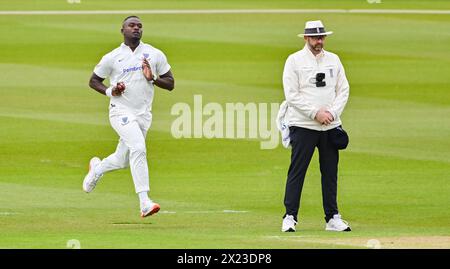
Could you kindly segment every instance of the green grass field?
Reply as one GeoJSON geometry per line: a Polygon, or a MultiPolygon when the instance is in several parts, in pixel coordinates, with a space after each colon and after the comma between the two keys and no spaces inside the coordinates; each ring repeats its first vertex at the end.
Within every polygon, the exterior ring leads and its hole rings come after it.
{"type": "MultiPolygon", "coordinates": [[[[105,157],[114,151],[118,137],[108,123],[108,99],[90,89],[87,83],[94,67],[102,56],[123,42],[120,30],[122,18],[131,14],[108,15],[0,15],[0,248],[65,248],[69,239],[79,240],[83,248],[365,248],[369,239],[379,240],[382,248],[450,248],[450,33],[450,15],[416,14],[323,14],[140,14],[144,25],[143,41],[162,49],[167,55],[176,79],[176,89],[171,93],[157,88],[153,106],[153,124],[148,134],[147,143],[152,198],[161,204],[162,212],[143,221],[139,216],[139,207],[129,169],[106,174],[93,193],[87,195],[80,189],[90,158],[95,155],[105,157]],[[303,29],[305,20],[320,19],[334,34],[327,38],[325,49],[337,53],[344,64],[351,87],[349,101],[343,115],[344,126],[350,134],[351,144],[340,156],[338,200],[341,213],[352,226],[352,233],[332,233],[324,231],[324,226],[317,152],[312,161],[305,181],[296,233],[280,233],[285,181],[291,152],[280,146],[272,150],[260,150],[260,141],[251,139],[174,139],[169,131],[175,117],[170,114],[172,106],[179,102],[193,103],[194,94],[201,94],[204,102],[281,103],[284,98],[281,79],[285,57],[303,47],[303,41],[296,36],[303,29]]],[[[369,4],[365,1],[257,1],[204,1],[113,1],[83,1],[79,4],[68,4],[64,1],[30,1],[1,1],[0,10],[59,10],[184,9],[283,8],[450,9],[449,1],[384,1],[380,4],[369,4]]]]}

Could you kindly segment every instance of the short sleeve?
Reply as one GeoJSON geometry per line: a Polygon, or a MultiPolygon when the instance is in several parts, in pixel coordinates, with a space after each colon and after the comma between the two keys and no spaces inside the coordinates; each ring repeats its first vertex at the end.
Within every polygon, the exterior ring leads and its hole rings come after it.
{"type": "Polygon", "coordinates": [[[106,78],[110,76],[112,71],[112,69],[110,57],[107,56],[109,55],[104,55],[106,56],[103,56],[99,63],[98,63],[94,69],[94,73],[98,76],[102,78],[106,78]]]}
{"type": "Polygon", "coordinates": [[[159,51],[158,56],[158,60],[156,64],[156,73],[159,75],[157,76],[161,75],[166,74],[171,68],[167,60],[167,58],[163,52],[159,51]]]}

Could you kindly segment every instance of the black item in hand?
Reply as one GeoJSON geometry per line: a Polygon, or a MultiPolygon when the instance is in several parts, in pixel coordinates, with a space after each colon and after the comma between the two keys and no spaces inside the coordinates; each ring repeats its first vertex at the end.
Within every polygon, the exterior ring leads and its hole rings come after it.
{"type": "Polygon", "coordinates": [[[317,73],[316,76],[316,87],[322,87],[326,86],[326,82],[322,80],[326,79],[325,78],[325,73],[317,73]]]}

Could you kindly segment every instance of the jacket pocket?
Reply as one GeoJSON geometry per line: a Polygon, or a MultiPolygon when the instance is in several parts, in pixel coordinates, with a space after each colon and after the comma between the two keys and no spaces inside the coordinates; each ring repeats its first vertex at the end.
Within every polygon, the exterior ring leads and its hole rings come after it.
{"type": "Polygon", "coordinates": [[[299,75],[299,84],[302,85],[311,84],[311,79],[315,77],[314,67],[302,67],[298,69],[299,75]]]}
{"type": "Polygon", "coordinates": [[[328,65],[324,67],[325,78],[326,84],[331,86],[335,86],[337,82],[337,74],[338,70],[337,65],[328,65]]]}

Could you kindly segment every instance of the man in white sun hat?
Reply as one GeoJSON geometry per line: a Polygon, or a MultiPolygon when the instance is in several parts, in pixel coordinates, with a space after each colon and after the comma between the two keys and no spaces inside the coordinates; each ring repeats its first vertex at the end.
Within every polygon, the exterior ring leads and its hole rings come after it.
{"type": "Polygon", "coordinates": [[[286,60],[283,75],[283,86],[288,107],[285,116],[285,121],[289,127],[289,136],[292,149],[290,166],[288,171],[284,202],[286,210],[282,224],[282,232],[294,232],[300,205],[300,198],[306,172],[316,147],[318,148],[321,175],[323,206],[326,224],[325,229],[329,231],[351,231],[349,225],[341,219],[337,205],[337,180],[339,153],[338,149],[344,149],[348,143],[348,135],[342,130],[340,117],[348,100],[349,92],[349,86],[344,69],[338,56],[323,49],[325,37],[333,33],[326,31],[321,21],[308,21],[305,26],[304,33],[297,35],[304,38],[305,44],[303,49],[292,54],[286,60]]]}

